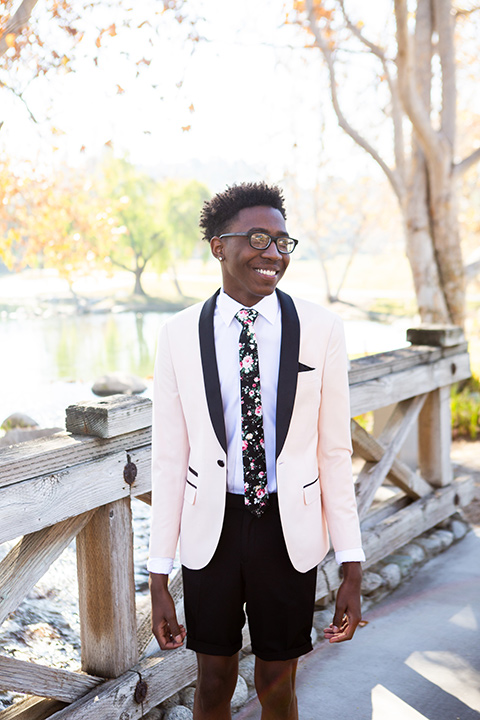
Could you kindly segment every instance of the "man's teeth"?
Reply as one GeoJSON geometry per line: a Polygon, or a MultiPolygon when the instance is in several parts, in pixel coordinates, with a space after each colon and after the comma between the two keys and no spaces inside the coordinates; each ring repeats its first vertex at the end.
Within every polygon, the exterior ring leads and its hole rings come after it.
{"type": "Polygon", "coordinates": [[[276,271],[272,270],[257,269],[257,273],[258,271],[259,273],[267,276],[272,277],[276,275],[276,271]]]}

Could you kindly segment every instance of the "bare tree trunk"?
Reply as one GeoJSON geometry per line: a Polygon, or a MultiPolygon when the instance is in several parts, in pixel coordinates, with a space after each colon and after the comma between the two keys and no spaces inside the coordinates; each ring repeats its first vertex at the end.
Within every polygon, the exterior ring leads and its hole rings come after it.
{"type": "Polygon", "coordinates": [[[135,280],[134,295],[147,296],[142,286],[141,282],[141,278],[144,268],[145,267],[138,267],[137,265],[134,272],[135,276],[135,280]]]}

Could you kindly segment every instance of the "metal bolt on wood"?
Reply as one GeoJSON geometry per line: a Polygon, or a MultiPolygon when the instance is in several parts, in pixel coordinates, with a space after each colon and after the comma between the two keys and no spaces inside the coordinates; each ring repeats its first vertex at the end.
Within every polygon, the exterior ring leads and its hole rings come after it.
{"type": "Polygon", "coordinates": [[[130,455],[127,454],[127,463],[124,468],[123,476],[126,483],[131,486],[134,482],[136,478],[137,474],[137,468],[135,464],[131,462],[130,455]]]}
{"type": "Polygon", "coordinates": [[[144,702],[146,698],[148,690],[148,686],[146,682],[140,679],[137,683],[134,693],[134,699],[137,704],[140,704],[144,702]]]}

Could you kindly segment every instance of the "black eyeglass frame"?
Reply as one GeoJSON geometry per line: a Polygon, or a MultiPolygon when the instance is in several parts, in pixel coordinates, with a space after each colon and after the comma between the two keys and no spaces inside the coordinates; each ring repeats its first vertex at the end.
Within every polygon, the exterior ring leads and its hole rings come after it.
{"type": "Polygon", "coordinates": [[[238,236],[243,237],[248,237],[250,246],[254,249],[259,250],[266,250],[270,246],[272,241],[276,244],[277,249],[280,254],[291,254],[295,249],[299,241],[289,236],[281,236],[277,238],[271,236],[267,233],[262,231],[251,231],[249,232],[226,233],[219,236],[219,240],[226,237],[234,237],[238,236]],[[252,246],[251,237],[256,234],[260,234],[269,237],[269,241],[267,245],[262,248],[258,248],[253,245],[252,246]],[[293,248],[289,251],[282,251],[278,246],[278,240],[284,239],[286,238],[294,243],[293,248]]]}

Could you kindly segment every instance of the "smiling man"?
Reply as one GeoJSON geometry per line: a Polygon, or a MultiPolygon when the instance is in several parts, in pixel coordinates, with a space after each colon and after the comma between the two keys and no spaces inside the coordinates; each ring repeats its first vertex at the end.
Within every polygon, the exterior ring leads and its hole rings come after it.
{"type": "Polygon", "coordinates": [[[360,620],[361,542],[352,478],[347,359],[341,320],[329,311],[276,290],[298,242],[287,233],[283,195],[279,187],[250,183],[232,186],[205,204],[199,222],[222,271],[222,289],[207,301],[178,314],[162,328],[155,367],[152,462],[152,526],[149,564],[153,631],[162,649],[175,649],[184,643],[197,653],[198,673],[194,707],[194,720],[230,719],[230,701],[236,685],[243,626],[247,615],[255,664],[255,682],[264,720],[297,720],[295,679],[298,657],[310,651],[317,567],[329,548],[329,535],[343,573],[332,624],[324,631],[331,644],[351,639],[360,620]],[[179,625],[167,584],[179,538],[182,565],[187,632],[179,625]]]}

